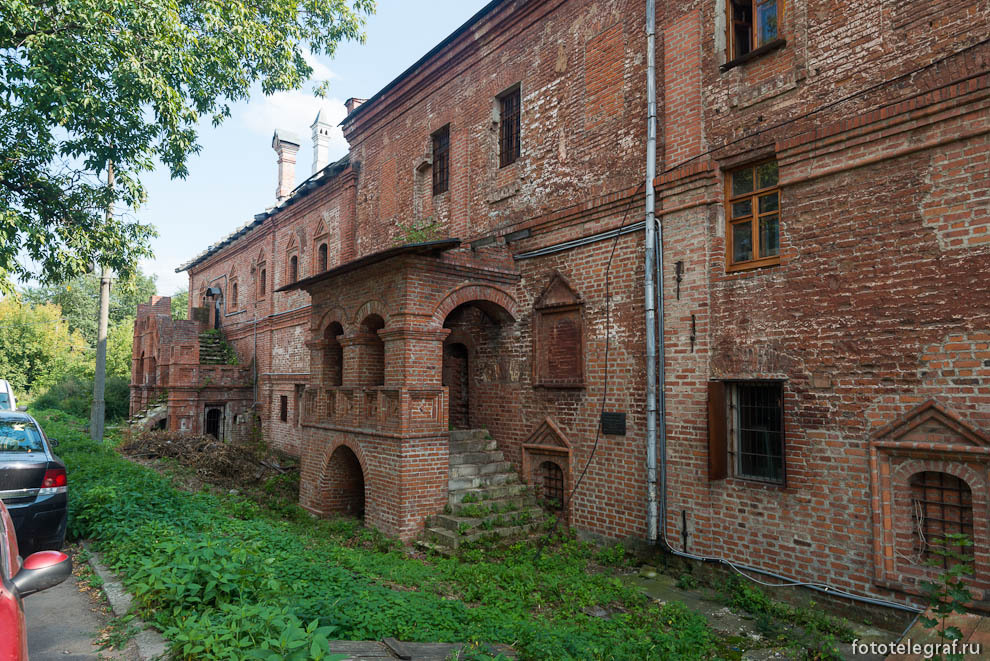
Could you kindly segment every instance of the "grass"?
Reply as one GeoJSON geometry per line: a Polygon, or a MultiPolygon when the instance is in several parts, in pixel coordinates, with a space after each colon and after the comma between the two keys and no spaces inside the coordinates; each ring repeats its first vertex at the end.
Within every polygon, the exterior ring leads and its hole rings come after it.
{"type": "Polygon", "coordinates": [[[458,558],[412,558],[398,543],[349,519],[313,520],[298,505],[272,499],[273,507],[264,507],[241,496],[209,492],[188,493],[177,489],[169,478],[120,457],[111,447],[94,444],[81,432],[83,421],[62,412],[35,412],[47,432],[61,441],[59,452],[68,465],[70,480],[70,535],[94,539],[106,563],[124,579],[141,617],[157,626],[171,643],[171,654],[177,659],[283,658],[330,659],[326,639],[376,640],[390,636],[406,641],[439,642],[481,641],[513,645],[522,659],[697,659],[709,657],[716,643],[703,618],[675,601],[661,606],[596,567],[596,549],[557,532],[551,551],[537,555],[531,546],[520,544],[496,551],[476,548],[458,558]],[[584,614],[592,605],[608,608],[607,619],[584,614]]]}

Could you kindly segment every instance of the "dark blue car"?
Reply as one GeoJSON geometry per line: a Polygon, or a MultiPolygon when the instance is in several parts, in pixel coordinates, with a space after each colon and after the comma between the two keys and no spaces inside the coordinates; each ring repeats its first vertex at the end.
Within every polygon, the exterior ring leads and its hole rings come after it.
{"type": "Polygon", "coordinates": [[[29,414],[13,411],[0,411],[0,498],[6,506],[13,521],[22,557],[41,550],[59,550],[64,543],[67,519],[67,478],[65,465],[52,451],[53,442],[49,442],[37,422],[29,414]]]}

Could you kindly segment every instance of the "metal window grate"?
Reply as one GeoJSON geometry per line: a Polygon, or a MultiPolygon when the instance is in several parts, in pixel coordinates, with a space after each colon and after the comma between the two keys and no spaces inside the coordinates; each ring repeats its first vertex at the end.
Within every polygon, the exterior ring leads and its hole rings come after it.
{"type": "MultiPolygon", "coordinates": [[[[932,550],[948,534],[958,533],[973,537],[972,491],[965,481],[944,472],[927,471],[914,474],[910,481],[914,530],[914,552],[920,561],[927,561],[939,555],[932,550]]],[[[945,569],[956,563],[953,559],[943,556],[938,559],[945,569]]],[[[959,549],[964,554],[972,557],[972,547],[959,549]]]]}
{"type": "Polygon", "coordinates": [[[438,195],[447,191],[449,186],[449,158],[450,142],[449,125],[447,125],[432,135],[433,149],[432,181],[433,187],[433,195],[438,195]]]}
{"type": "Polygon", "coordinates": [[[778,483],[784,483],[783,412],[783,389],[781,383],[761,383],[749,384],[737,383],[735,387],[735,397],[733,402],[736,437],[737,465],[738,476],[778,483]]]}
{"type": "Polygon", "coordinates": [[[500,97],[500,167],[504,167],[516,161],[520,155],[520,135],[521,123],[520,100],[520,91],[518,88],[500,97]]]}
{"type": "Polygon", "coordinates": [[[540,466],[542,486],[543,486],[543,497],[549,509],[558,510],[562,509],[564,498],[564,484],[563,471],[556,463],[549,461],[545,461],[540,466]]]}

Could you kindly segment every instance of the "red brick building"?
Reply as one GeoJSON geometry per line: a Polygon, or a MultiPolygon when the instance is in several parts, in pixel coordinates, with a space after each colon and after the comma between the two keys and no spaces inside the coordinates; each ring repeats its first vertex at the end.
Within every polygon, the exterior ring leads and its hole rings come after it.
{"type": "MultiPolygon", "coordinates": [[[[655,188],[662,231],[664,415],[659,454],[662,541],[674,549],[896,601],[915,590],[933,536],[959,530],[971,535],[979,586],[990,587],[990,86],[989,8],[984,2],[871,2],[841,5],[813,0],[710,0],[660,3],[656,13],[659,139],[655,188]]],[[[343,127],[351,152],[290,190],[299,139],[277,132],[273,143],[280,160],[279,204],[182,267],[190,276],[191,322],[169,322],[154,301],[140,313],[136,330],[133,410],[146,407],[154,385],[168,380],[168,426],[198,431],[222,418],[241,426],[256,412],[266,441],[302,458],[301,503],[314,513],[363,512],[370,524],[410,540],[462,485],[460,429],[487,429],[501,458],[542,496],[563,501],[568,522],[584,533],[645,540],[648,529],[643,211],[647,126],[645,1],[497,0],[368,101],[351,100],[343,127]],[[199,366],[197,334],[216,321],[240,360],[215,375],[199,366]]]]}

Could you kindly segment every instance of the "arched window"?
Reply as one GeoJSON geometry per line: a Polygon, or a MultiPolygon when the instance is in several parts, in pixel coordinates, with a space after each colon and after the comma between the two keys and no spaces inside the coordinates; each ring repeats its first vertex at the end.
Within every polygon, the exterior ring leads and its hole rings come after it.
{"type": "MultiPolygon", "coordinates": [[[[937,547],[942,546],[941,541],[949,534],[963,534],[973,539],[973,524],[972,491],[966,482],[948,473],[932,471],[915,473],[910,480],[915,555],[923,562],[934,559],[947,569],[956,562],[935,552],[937,547]]],[[[961,549],[962,553],[972,556],[972,546],[961,549]]]]}
{"type": "Polygon", "coordinates": [[[259,297],[263,297],[266,292],[266,287],[267,273],[265,268],[261,268],[259,272],[259,280],[258,287],[259,297]]]}
{"type": "Polygon", "coordinates": [[[540,466],[539,474],[542,485],[542,497],[547,508],[551,510],[561,510],[563,507],[565,494],[564,491],[564,479],[563,472],[559,466],[554,462],[550,461],[544,461],[540,466]]]}
{"type": "Polygon", "coordinates": [[[231,308],[237,309],[238,301],[238,286],[235,281],[231,286],[231,291],[230,304],[231,308]]]}
{"type": "Polygon", "coordinates": [[[288,278],[289,282],[296,282],[298,279],[298,256],[294,255],[289,258],[288,278]]]}
{"type": "Polygon", "coordinates": [[[323,272],[327,270],[328,266],[328,247],[326,243],[321,243],[318,249],[318,271],[323,272]]]}

